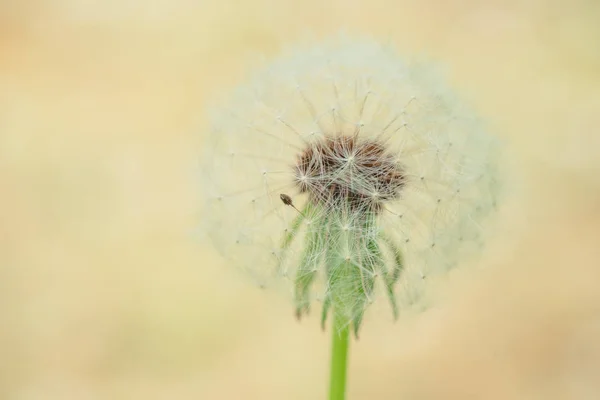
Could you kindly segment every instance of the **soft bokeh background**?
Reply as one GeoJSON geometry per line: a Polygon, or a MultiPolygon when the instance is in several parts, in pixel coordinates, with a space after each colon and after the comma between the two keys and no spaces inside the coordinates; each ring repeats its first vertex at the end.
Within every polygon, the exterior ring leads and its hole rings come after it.
{"type": "Polygon", "coordinates": [[[352,346],[348,399],[600,399],[600,31],[600,3],[594,0],[535,1],[263,0],[244,1],[140,0],[1,0],[0,5],[0,399],[319,399],[326,393],[329,335],[319,331],[317,317],[296,323],[288,300],[254,288],[225,263],[197,233],[202,192],[196,169],[203,138],[204,107],[242,79],[246,63],[261,54],[269,57],[307,32],[323,35],[343,28],[392,40],[402,51],[423,53],[446,64],[454,84],[479,108],[494,130],[506,139],[515,180],[507,185],[515,190],[503,206],[497,234],[479,266],[452,274],[440,290],[441,305],[428,313],[392,324],[384,307],[369,314],[360,341],[352,346]]]}

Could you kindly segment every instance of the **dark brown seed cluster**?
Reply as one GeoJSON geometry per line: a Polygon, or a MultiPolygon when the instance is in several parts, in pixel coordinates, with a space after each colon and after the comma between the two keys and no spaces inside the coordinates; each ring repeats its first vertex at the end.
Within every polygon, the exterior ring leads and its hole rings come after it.
{"type": "Polygon", "coordinates": [[[321,140],[308,144],[305,150],[300,154],[294,167],[296,184],[301,192],[309,195],[310,201],[334,207],[344,205],[356,210],[373,211],[379,211],[385,202],[399,197],[401,190],[405,184],[405,175],[401,165],[397,162],[396,157],[388,152],[382,143],[372,140],[359,140],[357,136],[337,135],[335,136],[326,136],[321,140]]]}

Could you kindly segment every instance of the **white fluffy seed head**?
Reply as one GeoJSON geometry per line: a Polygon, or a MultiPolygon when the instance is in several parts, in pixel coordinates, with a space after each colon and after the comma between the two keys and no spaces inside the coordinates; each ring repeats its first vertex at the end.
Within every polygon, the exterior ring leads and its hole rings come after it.
{"type": "MultiPolygon", "coordinates": [[[[397,294],[404,304],[413,302],[430,275],[454,267],[463,258],[478,251],[483,241],[482,221],[495,207],[498,190],[495,140],[481,126],[468,108],[458,100],[430,68],[409,63],[389,49],[369,40],[335,39],[316,45],[298,48],[276,60],[233,93],[227,106],[212,114],[212,127],[205,143],[203,186],[208,197],[205,226],[221,253],[233,263],[246,271],[262,286],[296,276],[308,243],[306,238],[324,213],[332,216],[326,239],[340,257],[361,270],[363,275],[385,276],[386,271],[365,270],[364,249],[370,239],[384,235],[400,248],[404,261],[397,294]],[[311,202],[319,204],[294,231],[293,222],[311,202]],[[384,149],[380,152],[359,152],[364,143],[375,143],[384,149]],[[376,224],[364,224],[364,213],[371,213],[376,224]],[[299,161],[307,151],[312,153],[302,169],[299,161]],[[291,231],[294,240],[286,247],[281,243],[291,231]],[[281,194],[288,195],[296,209],[282,201],[281,194]],[[326,146],[327,140],[337,141],[338,151],[326,146]],[[354,146],[339,145],[345,141],[339,138],[352,138],[354,146]],[[352,199],[358,204],[350,207],[340,199],[352,199]],[[394,179],[381,178],[393,169],[394,179]]],[[[331,289],[324,262],[315,261],[316,279],[312,282],[311,299],[325,299],[331,289]]],[[[382,249],[384,263],[393,264],[393,253],[382,249]]],[[[355,299],[347,298],[348,307],[352,309],[355,299]]]]}

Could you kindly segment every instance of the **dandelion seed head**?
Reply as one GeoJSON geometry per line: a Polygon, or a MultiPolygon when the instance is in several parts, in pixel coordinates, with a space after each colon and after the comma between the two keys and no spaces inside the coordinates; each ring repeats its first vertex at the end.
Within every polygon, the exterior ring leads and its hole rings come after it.
{"type": "Polygon", "coordinates": [[[397,163],[393,154],[387,154],[385,146],[371,139],[361,139],[358,135],[350,136],[339,133],[323,134],[320,140],[309,142],[306,147],[301,153],[295,165],[296,184],[299,194],[307,193],[310,202],[317,203],[326,208],[339,208],[345,206],[358,210],[380,210],[385,201],[397,198],[404,183],[402,167],[397,163]]]}
{"type": "Polygon", "coordinates": [[[400,283],[393,288],[402,305],[416,304],[428,277],[456,266],[465,258],[477,253],[484,241],[483,223],[497,203],[499,170],[496,163],[497,144],[468,107],[459,100],[431,68],[406,61],[392,50],[370,40],[335,38],[322,43],[297,47],[275,60],[232,94],[226,106],[212,115],[213,127],[207,138],[203,184],[208,192],[207,230],[222,254],[264,286],[287,281],[292,291],[302,291],[301,306],[339,292],[338,304],[345,301],[350,319],[367,303],[371,304],[375,277],[385,286],[393,277],[400,283]],[[349,270],[354,279],[337,279],[335,274],[349,270]],[[326,270],[338,260],[346,270],[326,270]],[[283,193],[293,202],[293,208],[284,200],[283,193]],[[401,254],[401,271],[396,271],[401,254]],[[352,296],[358,289],[363,296],[352,296]]]}

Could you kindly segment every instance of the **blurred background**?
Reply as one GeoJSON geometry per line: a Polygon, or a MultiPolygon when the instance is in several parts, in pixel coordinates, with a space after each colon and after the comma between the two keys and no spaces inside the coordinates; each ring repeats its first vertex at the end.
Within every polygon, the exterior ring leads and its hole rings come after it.
{"type": "Polygon", "coordinates": [[[337,0],[274,1],[110,0],[0,0],[0,395],[0,399],[21,400],[54,399],[317,399],[326,397],[330,334],[319,331],[318,315],[297,323],[289,299],[255,288],[222,260],[196,230],[202,217],[202,189],[197,169],[205,128],[205,107],[243,80],[245,68],[261,55],[268,58],[308,33],[320,36],[345,30],[390,40],[403,52],[424,54],[445,64],[453,84],[480,110],[492,129],[506,140],[512,177],[493,240],[479,265],[455,271],[440,288],[439,307],[393,324],[386,307],[374,307],[365,323],[360,341],[352,344],[348,399],[599,399],[600,395],[600,23],[600,3],[594,0],[461,1],[337,0]]]}

